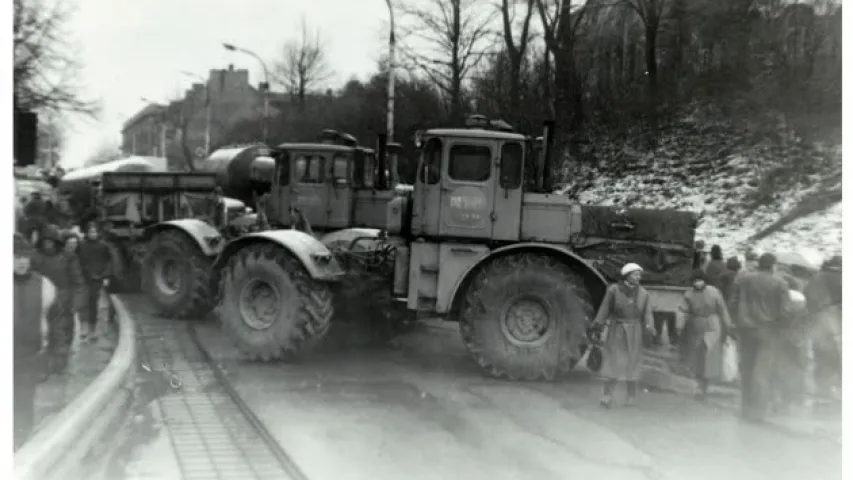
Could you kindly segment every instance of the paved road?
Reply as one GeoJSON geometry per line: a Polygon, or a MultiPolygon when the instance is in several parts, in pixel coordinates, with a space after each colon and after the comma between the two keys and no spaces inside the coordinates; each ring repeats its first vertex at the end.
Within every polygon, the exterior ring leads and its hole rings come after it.
{"type": "MultiPolygon", "coordinates": [[[[399,347],[382,351],[342,350],[304,359],[299,365],[245,363],[213,324],[197,326],[203,344],[214,353],[238,392],[308,477],[313,480],[448,479],[553,479],[588,478],[662,480],[840,479],[841,451],[839,444],[823,440],[798,438],[738,420],[731,411],[698,404],[691,399],[670,394],[645,393],[637,406],[606,411],[597,406],[599,384],[579,373],[554,384],[502,382],[484,378],[469,361],[452,329],[425,329],[407,336],[399,347]]],[[[168,471],[171,441],[162,434],[136,448],[133,457],[162,465],[157,478],[182,478],[178,473],[168,471]]],[[[144,314],[137,317],[140,322],[152,321],[144,314]]]]}

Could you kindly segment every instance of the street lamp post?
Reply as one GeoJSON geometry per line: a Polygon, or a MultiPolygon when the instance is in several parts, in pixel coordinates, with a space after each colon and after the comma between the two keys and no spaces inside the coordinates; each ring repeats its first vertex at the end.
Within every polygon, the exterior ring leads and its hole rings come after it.
{"type": "Polygon", "coordinates": [[[269,78],[269,72],[265,63],[261,57],[252,51],[233,45],[234,44],[223,43],[224,48],[230,51],[237,51],[251,56],[257,59],[261,65],[263,69],[265,77],[265,81],[261,89],[263,92],[263,120],[262,127],[263,131],[262,135],[264,144],[267,142],[268,134],[269,104],[269,91],[270,87],[269,78]]]}
{"type": "Polygon", "coordinates": [[[387,103],[387,142],[393,142],[394,134],[394,114],[395,92],[395,49],[396,45],[395,36],[395,26],[393,6],[390,0],[385,0],[389,10],[390,22],[389,47],[389,73],[387,103]]]}
{"type": "Polygon", "coordinates": [[[205,124],[205,142],[204,146],[205,156],[209,156],[210,152],[211,132],[210,133],[211,123],[211,102],[209,85],[207,83],[201,76],[185,71],[181,71],[186,75],[193,77],[200,80],[205,83],[206,101],[205,124]]]}

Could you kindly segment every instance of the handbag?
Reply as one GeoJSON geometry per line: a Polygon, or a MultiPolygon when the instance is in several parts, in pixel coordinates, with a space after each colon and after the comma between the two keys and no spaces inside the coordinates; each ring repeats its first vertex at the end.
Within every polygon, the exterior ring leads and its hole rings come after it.
{"type": "Polygon", "coordinates": [[[731,338],[727,338],[724,342],[722,352],[722,369],[721,376],[722,381],[728,383],[735,382],[738,378],[738,356],[737,345],[731,338]]]}

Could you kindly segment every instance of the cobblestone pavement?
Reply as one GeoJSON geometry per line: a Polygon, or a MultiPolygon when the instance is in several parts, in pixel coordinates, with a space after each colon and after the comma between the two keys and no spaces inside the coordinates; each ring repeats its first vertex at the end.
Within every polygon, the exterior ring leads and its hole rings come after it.
{"type": "Polygon", "coordinates": [[[90,384],[107,367],[117,344],[118,338],[116,328],[102,321],[98,328],[98,340],[93,343],[84,343],[80,337],[80,321],[75,317],[75,335],[70,354],[68,369],[64,375],[51,375],[37,387],[35,403],[35,414],[37,429],[43,427],[48,420],[66,406],[90,384]]]}
{"type": "MultiPolygon", "coordinates": [[[[482,480],[530,478],[544,479],[589,478],[656,480],[765,480],[831,479],[841,477],[841,446],[823,439],[782,435],[764,426],[743,422],[729,409],[671,393],[645,392],[633,409],[620,406],[625,392],[617,390],[617,407],[606,411],[596,405],[601,385],[587,373],[577,371],[555,383],[509,382],[487,379],[465,353],[455,328],[420,328],[401,337],[392,347],[330,350],[302,358],[299,362],[262,364],[243,360],[214,322],[197,323],[198,337],[225,371],[229,383],[307,478],[360,480],[435,479],[461,478],[482,480]]],[[[152,469],[145,478],[188,479],[180,464],[192,454],[179,452],[172,437],[160,434],[133,446],[134,462],[152,469]]],[[[222,458],[230,447],[232,457],[244,457],[248,440],[235,445],[223,440],[222,458]]],[[[160,418],[187,418],[200,407],[185,404],[186,408],[162,413],[160,418]]],[[[228,478],[255,478],[248,469],[242,475],[228,478]]],[[[143,308],[138,303],[128,302],[131,309],[143,308]]],[[[140,323],[158,322],[153,315],[140,323]]],[[[219,416],[232,418],[226,411],[219,416]]]]}

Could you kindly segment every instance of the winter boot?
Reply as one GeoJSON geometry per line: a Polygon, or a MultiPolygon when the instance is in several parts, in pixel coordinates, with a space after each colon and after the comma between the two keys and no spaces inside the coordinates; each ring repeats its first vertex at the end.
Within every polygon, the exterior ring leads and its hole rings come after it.
{"type": "Polygon", "coordinates": [[[612,394],[615,381],[610,380],[606,380],[604,384],[604,391],[602,396],[600,400],[600,405],[604,408],[610,409],[613,398],[612,394]]]}
{"type": "Polygon", "coordinates": [[[627,391],[626,406],[633,406],[636,402],[636,393],[637,381],[628,381],[627,384],[627,391]]]}

